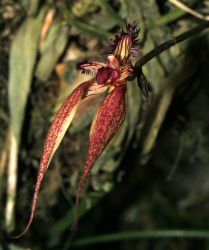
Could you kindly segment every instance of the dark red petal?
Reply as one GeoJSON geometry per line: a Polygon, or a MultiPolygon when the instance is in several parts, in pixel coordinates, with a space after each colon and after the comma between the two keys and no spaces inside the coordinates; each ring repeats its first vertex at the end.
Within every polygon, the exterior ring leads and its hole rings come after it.
{"type": "Polygon", "coordinates": [[[102,85],[104,85],[110,78],[111,74],[113,70],[113,69],[107,67],[103,67],[99,69],[96,75],[96,80],[97,84],[102,85]]]}
{"type": "Polygon", "coordinates": [[[72,92],[64,102],[59,110],[56,115],[49,130],[47,137],[45,141],[44,147],[39,168],[39,170],[36,182],[34,194],[32,204],[30,217],[27,225],[22,233],[12,238],[18,238],[24,235],[28,230],[32,222],[34,215],[36,207],[39,190],[45,173],[53,156],[61,141],[74,116],[78,103],[86,96],[89,86],[93,85],[94,79],[89,81],[88,81],[81,84],[72,92]]]}
{"type": "Polygon", "coordinates": [[[76,195],[76,202],[77,208],[79,203],[81,193],[90,172],[95,162],[110,141],[119,129],[124,120],[125,116],[125,97],[126,85],[122,84],[115,87],[115,89],[104,99],[99,108],[95,116],[94,120],[92,124],[90,135],[89,149],[88,151],[87,158],[82,174],[78,189],[76,195]]]}

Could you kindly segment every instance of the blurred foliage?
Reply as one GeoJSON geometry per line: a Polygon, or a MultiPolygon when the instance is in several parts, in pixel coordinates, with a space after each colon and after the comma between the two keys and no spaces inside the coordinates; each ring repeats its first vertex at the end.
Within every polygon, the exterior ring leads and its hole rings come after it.
{"type": "MultiPolygon", "coordinates": [[[[7,236],[23,229],[29,214],[34,184],[44,140],[51,121],[56,111],[66,96],[81,82],[91,77],[75,71],[76,62],[90,58],[99,59],[104,57],[106,39],[111,38],[116,30],[127,22],[136,21],[140,28],[140,38],[143,44],[139,57],[151,50],[158,44],[197,25],[200,21],[171,5],[168,1],[152,0],[140,1],[116,0],[112,1],[100,0],[49,1],[29,0],[1,0],[0,6],[0,185],[0,249],[73,249],[73,244],[81,238],[116,232],[139,230],[156,230],[189,229],[195,232],[209,230],[209,187],[208,183],[209,169],[209,155],[208,118],[209,94],[208,81],[209,35],[208,30],[193,38],[171,48],[149,62],[143,68],[151,89],[151,96],[149,104],[142,97],[135,81],[128,83],[126,121],[117,135],[96,163],[83,196],[80,211],[81,217],[77,232],[69,231],[72,219],[75,192],[87,150],[89,129],[93,115],[101,99],[94,97],[83,103],[80,107],[70,130],[66,135],[50,167],[40,194],[35,219],[27,235],[18,241],[12,242],[7,236]],[[13,175],[17,179],[17,188],[9,184],[13,175]],[[7,209],[11,197],[15,208],[12,212],[7,209]],[[12,131],[15,139],[15,151],[11,138],[12,131]],[[54,14],[46,20],[46,16],[52,9],[54,14]],[[8,210],[12,219],[5,222],[8,210]],[[14,230],[9,232],[16,223],[14,230]]],[[[209,249],[208,240],[164,237],[156,239],[141,238],[137,240],[130,240],[126,237],[127,241],[99,244],[84,249],[139,249],[143,250],[174,249],[182,250],[191,249],[209,249]]],[[[198,11],[209,15],[207,0],[189,0],[183,2],[198,11]]]]}

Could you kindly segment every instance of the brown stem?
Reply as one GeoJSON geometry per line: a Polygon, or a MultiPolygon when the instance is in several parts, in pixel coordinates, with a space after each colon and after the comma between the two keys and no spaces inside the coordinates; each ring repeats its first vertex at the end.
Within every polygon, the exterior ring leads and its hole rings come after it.
{"type": "Polygon", "coordinates": [[[209,22],[205,22],[190,30],[185,32],[180,35],[169,40],[159,45],[149,52],[144,56],[137,61],[134,67],[136,72],[139,71],[141,71],[142,66],[155,57],[166,50],[175,45],[199,33],[203,30],[207,28],[209,28],[209,22]]]}

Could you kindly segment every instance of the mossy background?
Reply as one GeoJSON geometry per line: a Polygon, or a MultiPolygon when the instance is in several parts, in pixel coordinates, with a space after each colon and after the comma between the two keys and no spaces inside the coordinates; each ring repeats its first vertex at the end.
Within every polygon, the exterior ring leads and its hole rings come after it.
{"type": "MultiPolygon", "coordinates": [[[[166,51],[146,64],[143,69],[150,86],[150,101],[147,103],[141,94],[136,81],[129,82],[126,98],[127,116],[123,126],[95,165],[82,198],[79,224],[76,232],[70,231],[76,189],[87,152],[89,128],[94,114],[102,98],[93,98],[84,103],[80,108],[74,122],[65,137],[49,168],[40,192],[35,218],[29,232],[20,240],[11,240],[8,236],[20,232],[24,228],[30,211],[31,200],[45,136],[54,114],[64,99],[77,84],[92,76],[84,76],[74,70],[77,62],[89,58],[104,61],[105,41],[113,36],[114,32],[127,22],[136,21],[140,29],[139,36],[143,45],[135,61],[159,44],[198,25],[201,21],[196,18],[173,6],[167,1],[153,0],[116,0],[112,1],[102,0],[49,1],[29,0],[2,0],[0,4],[0,227],[0,249],[18,250],[29,249],[35,250],[48,249],[106,249],[124,250],[128,249],[153,250],[184,250],[209,249],[208,239],[209,235],[209,113],[209,75],[208,71],[209,57],[209,33],[208,29],[166,51]],[[15,151],[14,145],[18,145],[15,152],[17,168],[15,173],[18,181],[16,191],[17,196],[12,198],[14,202],[14,217],[6,224],[5,210],[9,195],[8,188],[10,153],[15,151]],[[144,238],[133,239],[126,236],[115,242],[104,236],[104,242],[92,245],[80,244],[81,238],[98,237],[102,235],[126,232],[128,236],[135,231],[144,232],[144,238]],[[44,40],[40,43],[40,33],[44,18],[50,9],[54,11],[53,21],[44,40]],[[201,239],[190,238],[182,237],[166,237],[166,233],[176,230],[190,230],[195,235],[202,235],[201,239]],[[157,230],[164,230],[165,237],[154,238],[157,230]],[[152,232],[148,239],[146,235],[147,231],[152,232]]],[[[185,4],[204,14],[209,14],[208,0],[184,0],[185,4]]]]}

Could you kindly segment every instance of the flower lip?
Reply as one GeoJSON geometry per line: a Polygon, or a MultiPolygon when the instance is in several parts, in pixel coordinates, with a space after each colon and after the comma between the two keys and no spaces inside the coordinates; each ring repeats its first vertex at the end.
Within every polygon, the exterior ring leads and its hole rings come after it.
{"type": "Polygon", "coordinates": [[[119,75],[117,71],[115,70],[113,70],[110,76],[111,79],[117,79],[119,75]]]}
{"type": "Polygon", "coordinates": [[[119,77],[119,75],[118,71],[108,67],[101,67],[103,68],[99,69],[96,75],[96,80],[97,84],[102,85],[109,84],[111,84],[109,83],[114,84],[115,80],[116,82],[119,77]]]}
{"type": "Polygon", "coordinates": [[[107,67],[101,67],[103,68],[99,69],[96,75],[96,81],[100,86],[100,84],[102,85],[107,83],[110,78],[112,71],[112,69],[107,67]]]}

